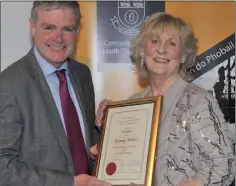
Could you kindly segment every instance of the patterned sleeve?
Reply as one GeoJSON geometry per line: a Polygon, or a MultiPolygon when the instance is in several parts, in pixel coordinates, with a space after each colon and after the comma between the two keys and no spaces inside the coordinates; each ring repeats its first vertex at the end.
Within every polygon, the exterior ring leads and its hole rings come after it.
{"type": "Polygon", "coordinates": [[[190,118],[191,122],[190,127],[190,131],[191,137],[190,146],[192,149],[192,153],[196,175],[199,180],[203,186],[208,186],[212,185],[217,186],[225,186],[230,185],[234,178],[235,172],[235,165],[233,152],[231,144],[226,134],[227,130],[227,126],[222,113],[219,107],[216,99],[209,93],[205,92],[196,97],[195,104],[192,106],[190,118]]]}

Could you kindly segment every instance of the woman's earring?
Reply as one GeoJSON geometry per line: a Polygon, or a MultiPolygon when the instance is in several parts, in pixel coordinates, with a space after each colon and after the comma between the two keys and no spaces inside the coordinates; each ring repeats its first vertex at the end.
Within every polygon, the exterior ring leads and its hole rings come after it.
{"type": "Polygon", "coordinates": [[[144,60],[144,56],[142,55],[141,54],[141,59],[140,64],[141,62],[141,67],[143,67],[145,62],[144,60]]]}
{"type": "Polygon", "coordinates": [[[181,61],[180,63],[183,64],[185,63],[186,57],[187,56],[184,56],[181,61]]]}
{"type": "Polygon", "coordinates": [[[142,51],[140,54],[141,59],[142,58],[144,58],[144,53],[142,51]]]}

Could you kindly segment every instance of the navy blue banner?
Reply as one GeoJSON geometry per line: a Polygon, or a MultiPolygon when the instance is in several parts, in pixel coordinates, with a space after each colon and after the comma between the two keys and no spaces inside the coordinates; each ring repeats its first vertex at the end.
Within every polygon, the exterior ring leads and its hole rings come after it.
{"type": "Polygon", "coordinates": [[[195,66],[189,69],[189,73],[194,76],[195,79],[204,74],[215,67],[216,66],[228,59],[232,56],[235,55],[235,34],[232,34],[232,35],[228,37],[214,46],[209,49],[200,55],[196,57],[196,62],[195,66]]]}
{"type": "Polygon", "coordinates": [[[214,95],[218,101],[220,107],[225,117],[226,121],[230,123],[235,124],[235,34],[233,34],[228,37],[214,46],[209,49],[197,57],[195,66],[189,69],[189,73],[194,77],[194,83],[198,84],[202,87],[206,89],[214,95]]]}
{"type": "MultiPolygon", "coordinates": [[[[97,62],[99,71],[103,71],[107,64],[111,65],[114,64],[126,64],[131,62],[130,57],[130,47],[132,38],[138,34],[140,26],[147,17],[155,12],[165,12],[165,2],[139,1],[98,1],[97,4],[97,52],[97,62]]],[[[118,69],[114,65],[110,67],[113,71],[118,69]]]]}

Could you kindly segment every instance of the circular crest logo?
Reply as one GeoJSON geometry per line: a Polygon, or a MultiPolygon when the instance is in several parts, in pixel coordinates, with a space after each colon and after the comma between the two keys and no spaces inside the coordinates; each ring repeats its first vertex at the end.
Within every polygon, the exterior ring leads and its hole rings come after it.
{"type": "Polygon", "coordinates": [[[121,33],[125,35],[137,35],[139,32],[139,28],[142,23],[145,19],[145,1],[141,1],[135,0],[133,1],[130,0],[126,1],[118,1],[118,8],[117,10],[118,16],[114,16],[113,20],[112,18],[111,20],[114,27],[117,30],[121,33]]]}

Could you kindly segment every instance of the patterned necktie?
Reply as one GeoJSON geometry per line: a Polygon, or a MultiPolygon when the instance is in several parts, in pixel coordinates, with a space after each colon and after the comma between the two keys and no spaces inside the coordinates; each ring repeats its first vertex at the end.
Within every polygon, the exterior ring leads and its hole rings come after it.
{"type": "Polygon", "coordinates": [[[84,141],[77,112],[73,102],[70,96],[67,84],[67,82],[65,74],[65,69],[57,71],[56,70],[56,74],[59,80],[60,84],[59,89],[62,108],[67,135],[68,142],[72,157],[74,167],[75,175],[83,174],[84,173],[88,173],[88,159],[87,155],[84,141]]]}

